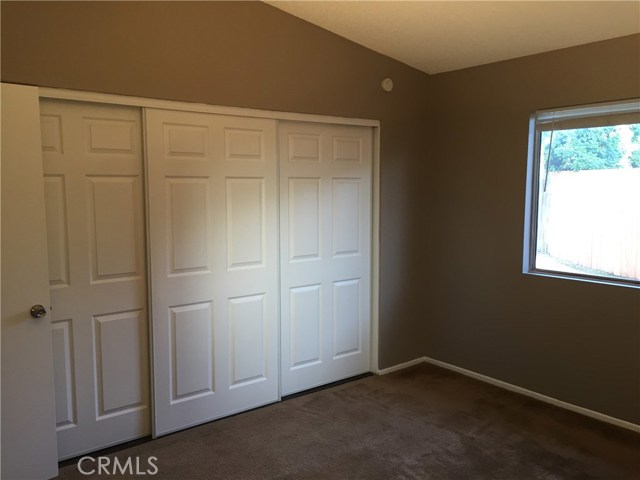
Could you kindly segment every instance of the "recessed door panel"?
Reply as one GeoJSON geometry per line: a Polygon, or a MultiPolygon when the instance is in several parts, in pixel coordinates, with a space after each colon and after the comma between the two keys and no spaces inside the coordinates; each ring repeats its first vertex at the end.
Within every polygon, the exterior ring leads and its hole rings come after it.
{"type": "Polygon", "coordinates": [[[209,243],[208,239],[209,209],[208,178],[167,178],[167,202],[169,219],[168,223],[169,233],[170,274],[184,274],[209,270],[209,243]]]}
{"type": "Polygon", "coordinates": [[[290,162],[320,162],[320,150],[321,146],[320,141],[320,135],[314,134],[310,134],[294,133],[292,132],[287,135],[288,153],[288,158],[290,162]]]}
{"type": "Polygon", "coordinates": [[[196,158],[204,159],[208,158],[208,127],[205,125],[185,125],[166,123],[163,125],[164,131],[164,151],[167,158],[177,157],[196,158]]]}
{"type": "Polygon", "coordinates": [[[347,137],[333,136],[333,162],[340,162],[361,163],[362,155],[362,137],[347,137]]]}
{"type": "Polygon", "coordinates": [[[136,121],[122,120],[118,120],[107,118],[96,118],[84,117],[86,133],[86,144],[88,153],[115,154],[130,154],[135,152],[135,146],[139,132],[139,125],[136,121]]]}
{"type": "Polygon", "coordinates": [[[361,230],[360,221],[360,179],[333,179],[333,190],[332,194],[333,208],[333,255],[353,255],[359,253],[360,234],[361,230]]]}
{"type": "Polygon", "coordinates": [[[48,251],[49,281],[51,287],[63,287],[69,285],[69,257],[67,227],[66,193],[64,176],[60,175],[49,175],[44,177],[47,241],[48,251]]]}
{"type": "Polygon", "coordinates": [[[231,336],[230,340],[231,350],[231,387],[235,388],[250,382],[260,381],[266,379],[267,360],[265,356],[266,351],[265,310],[265,295],[260,294],[229,299],[229,323],[231,336]]]}
{"type": "Polygon", "coordinates": [[[135,311],[122,313],[102,315],[94,317],[95,339],[95,359],[98,394],[98,417],[116,413],[125,409],[134,408],[146,403],[146,389],[142,382],[148,369],[146,343],[147,336],[146,319],[143,311],[135,311]]]}
{"type": "Polygon", "coordinates": [[[137,213],[140,196],[137,177],[96,177],[88,176],[89,198],[87,202],[89,206],[90,227],[92,239],[91,245],[92,261],[92,277],[94,281],[127,277],[140,275],[139,267],[141,263],[138,252],[140,248],[141,239],[137,235],[141,229],[137,213]]]}
{"type": "Polygon", "coordinates": [[[42,150],[51,153],[56,153],[63,154],[62,122],[61,115],[48,115],[42,114],[40,119],[41,127],[41,132],[42,150]]]}
{"type": "Polygon", "coordinates": [[[236,129],[225,129],[225,158],[228,160],[263,160],[263,132],[259,131],[236,129]]]}
{"type": "Polygon", "coordinates": [[[171,336],[170,347],[172,362],[172,401],[181,401],[191,396],[214,393],[214,381],[213,372],[214,366],[212,306],[210,302],[174,307],[170,308],[171,336]]]}
{"type": "Polygon", "coordinates": [[[72,324],[71,320],[64,320],[52,323],[53,358],[55,393],[56,415],[56,425],[57,429],[68,428],[74,426],[76,422],[75,393],[75,378],[73,368],[73,355],[72,324]]]}
{"type": "Polygon", "coordinates": [[[342,281],[334,282],[333,287],[333,306],[334,358],[345,355],[359,353],[361,348],[360,327],[361,323],[359,307],[360,305],[360,284],[359,279],[352,279],[342,281]]]}
{"type": "Polygon", "coordinates": [[[289,214],[289,236],[291,260],[320,259],[320,235],[321,229],[320,206],[320,178],[289,178],[289,200],[288,204],[289,214]]]}
{"type": "Polygon", "coordinates": [[[291,288],[290,293],[290,357],[291,361],[289,368],[294,369],[301,368],[321,361],[321,349],[322,345],[321,324],[321,285],[310,285],[291,288]]]}
{"type": "Polygon", "coordinates": [[[264,179],[260,178],[226,178],[227,202],[227,234],[228,238],[227,247],[229,268],[262,266],[264,254],[264,179]]]}

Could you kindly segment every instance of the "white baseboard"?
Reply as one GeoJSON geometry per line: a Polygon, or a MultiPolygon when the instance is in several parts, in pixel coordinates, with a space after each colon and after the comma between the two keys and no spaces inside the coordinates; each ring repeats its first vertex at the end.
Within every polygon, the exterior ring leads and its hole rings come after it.
{"type": "Polygon", "coordinates": [[[374,371],[375,374],[380,375],[385,375],[397,371],[416,365],[423,363],[427,360],[424,356],[410,361],[390,367],[383,369],[378,369],[374,371]]]}
{"type": "Polygon", "coordinates": [[[559,400],[491,377],[447,363],[428,357],[422,357],[408,362],[374,372],[381,375],[390,373],[419,364],[424,362],[438,366],[504,389],[527,396],[546,403],[571,411],[638,433],[640,433],[640,425],[639,425],[582,407],[559,400]]]}

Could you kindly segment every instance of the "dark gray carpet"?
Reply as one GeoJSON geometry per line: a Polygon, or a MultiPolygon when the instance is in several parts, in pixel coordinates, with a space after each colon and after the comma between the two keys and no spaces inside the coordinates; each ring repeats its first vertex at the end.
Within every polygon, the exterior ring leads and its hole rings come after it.
{"type": "MultiPolygon", "coordinates": [[[[288,400],[283,402],[197,427],[114,453],[122,464],[130,456],[141,456],[144,468],[148,456],[158,457],[158,473],[137,478],[158,479],[306,479],[578,479],[627,480],[640,479],[640,435],[624,430],[425,364],[381,377],[373,376],[288,400]]],[[[61,468],[59,479],[107,478],[80,475],[75,464],[61,468]]]]}

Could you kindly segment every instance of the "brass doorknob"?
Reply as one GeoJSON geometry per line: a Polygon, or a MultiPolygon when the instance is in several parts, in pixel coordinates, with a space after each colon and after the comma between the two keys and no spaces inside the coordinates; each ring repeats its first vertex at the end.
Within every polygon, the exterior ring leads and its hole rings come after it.
{"type": "Polygon", "coordinates": [[[30,310],[30,314],[33,318],[37,319],[45,317],[47,313],[47,311],[45,307],[41,305],[37,304],[37,305],[32,306],[30,310]]]}

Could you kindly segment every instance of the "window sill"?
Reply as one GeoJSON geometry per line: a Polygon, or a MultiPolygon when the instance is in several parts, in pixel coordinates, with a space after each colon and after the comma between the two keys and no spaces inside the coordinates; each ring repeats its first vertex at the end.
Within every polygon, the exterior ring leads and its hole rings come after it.
{"type": "Polygon", "coordinates": [[[587,275],[536,269],[532,269],[528,271],[523,271],[523,274],[536,276],[570,280],[592,283],[611,286],[625,287],[637,289],[640,289],[640,281],[629,279],[612,279],[587,275]]]}

